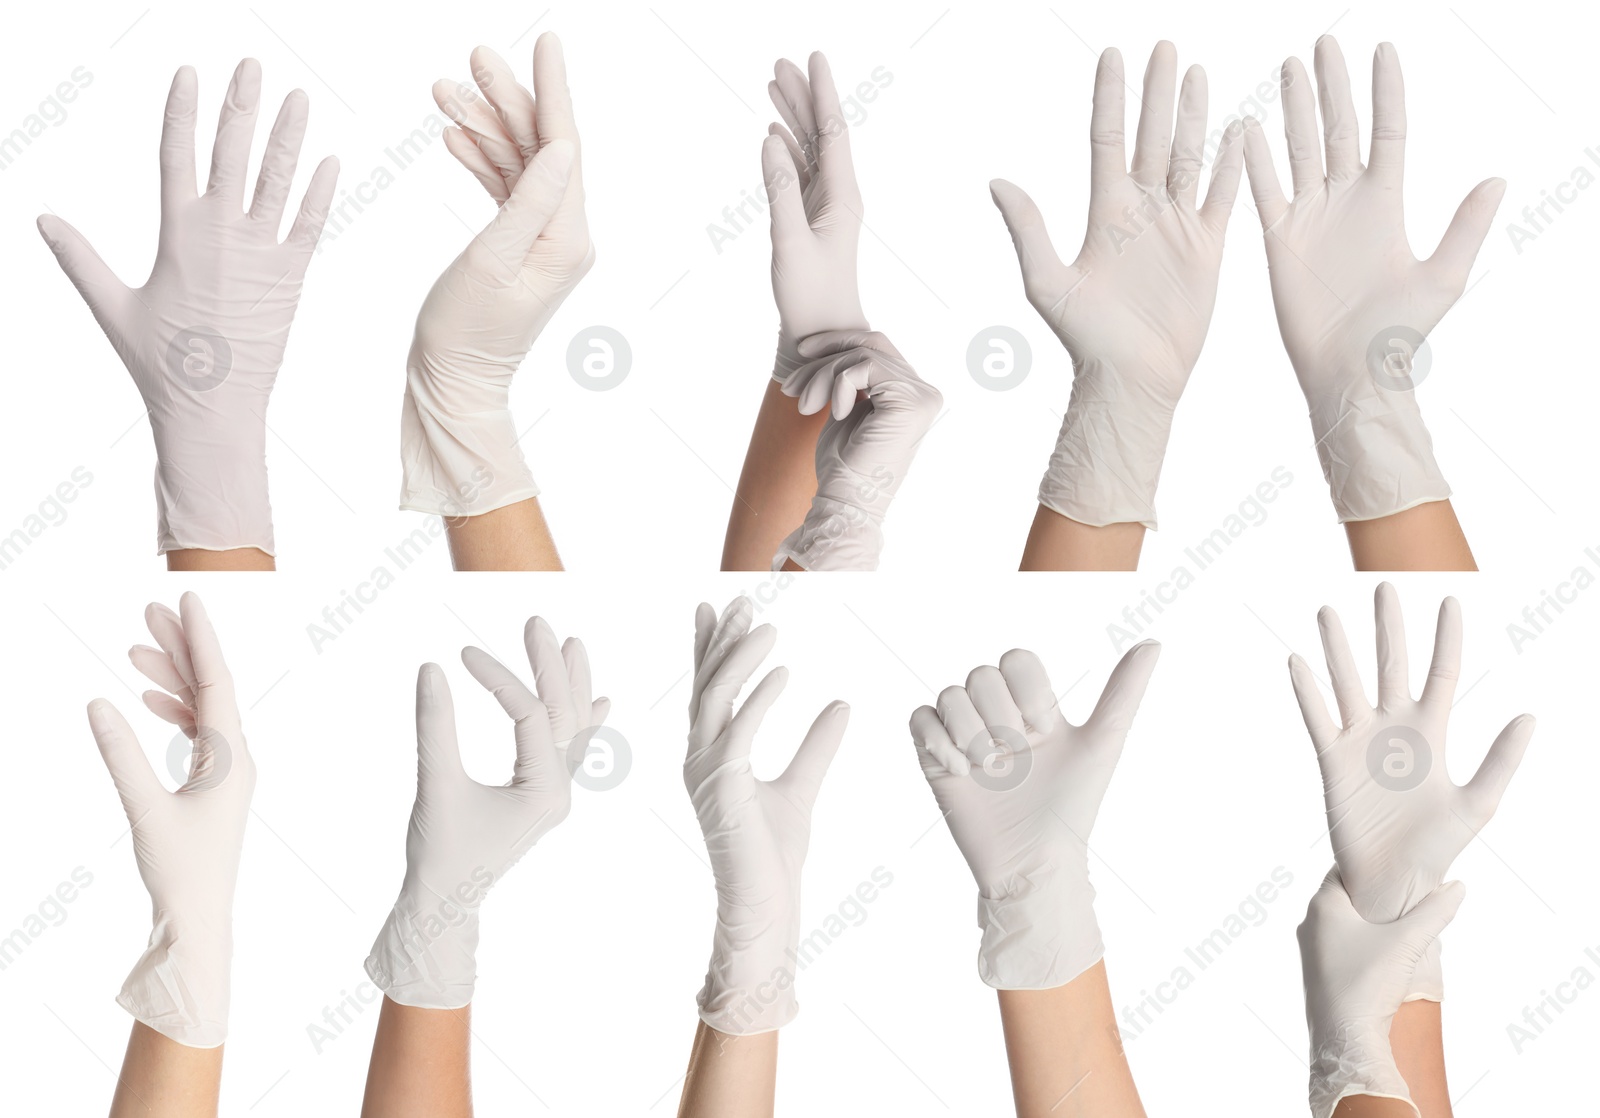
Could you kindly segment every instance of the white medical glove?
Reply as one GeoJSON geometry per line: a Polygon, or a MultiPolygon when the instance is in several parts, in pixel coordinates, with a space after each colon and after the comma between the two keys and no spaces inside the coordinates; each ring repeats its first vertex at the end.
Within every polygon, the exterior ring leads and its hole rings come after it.
{"type": "Polygon", "coordinates": [[[773,377],[782,383],[805,362],[798,345],[805,337],[831,331],[868,331],[868,324],[860,303],[856,267],[863,204],[854,173],[848,130],[828,63],[819,51],[809,58],[810,81],[789,59],[779,59],[768,92],[784,123],[771,125],[761,153],[770,210],[772,247],[772,285],[780,316],[780,332],[773,377]]]}
{"type": "MultiPolygon", "coordinates": [[[[1330,836],[1337,865],[1355,908],[1364,919],[1384,923],[1400,918],[1440,885],[1457,855],[1491,819],[1529,744],[1536,722],[1530,714],[1514,718],[1497,737],[1469,784],[1456,786],[1446,766],[1446,730],[1460,670],[1462,632],[1459,602],[1447,596],[1440,607],[1432,664],[1420,700],[1411,698],[1403,618],[1396,589],[1386,581],[1378,586],[1375,598],[1379,702],[1370,708],[1338,615],[1330,608],[1321,609],[1318,620],[1331,684],[1340,711],[1340,726],[1331,722],[1310,667],[1296,654],[1288,661],[1294,690],[1321,769],[1330,836]]],[[[1443,1000],[1437,945],[1418,972],[1413,998],[1443,1000]]]]}
{"type": "Polygon", "coordinates": [[[1238,130],[1230,126],[1219,146],[1205,203],[1196,206],[1208,108],[1206,76],[1198,65],[1186,72],[1173,125],[1176,48],[1163,40],[1154,49],[1144,78],[1143,101],[1131,171],[1124,155],[1124,75],[1120,52],[1110,48],[1099,57],[1091,122],[1091,195],[1085,239],[1070,267],[1057,256],[1037,205],[1020,188],[998,178],[989,185],[1017,249],[1027,298],[1067,348],[1075,369],[1070,403],[1037,498],[1043,506],[1092,527],[1133,521],[1156,528],[1154,498],[1175,408],[1201,351],[1213,310],[1225,231],[1241,175],[1238,130]]]}
{"type": "Polygon", "coordinates": [[[884,542],[882,528],[890,504],[908,472],[921,440],[938,417],[943,396],[920,378],[884,335],[873,332],[837,331],[802,338],[797,351],[805,362],[783,384],[784,395],[798,398],[800,413],[810,415],[831,407],[830,417],[820,434],[815,457],[818,490],[803,524],[781,542],[771,568],[778,571],[789,558],[806,570],[876,570],[884,542]]]}
{"type": "Polygon", "coordinates": [[[222,107],[206,192],[197,195],[195,177],[196,72],[190,67],[179,68],[169,92],[160,151],[161,221],[156,261],[147,282],[135,290],[124,285],[77,230],[53,214],[38,218],[38,229],[131,374],[149,415],[158,459],[155,477],[158,551],[254,549],[275,553],[265,454],[267,405],[284,353],[306,271],[326,219],[338,172],[337,159],[325,158],[314,173],[286,240],[277,238],[307,123],[308,97],[297,88],[285,98],[265,149],[253,199],[245,212],[244,188],[260,97],[261,65],[248,57],[237,67],[222,107]]]}
{"type": "Polygon", "coordinates": [[[1066,984],[1101,960],[1104,949],[1093,908],[1094,890],[1089,880],[1088,837],[1159,653],[1158,643],[1146,640],[1128,651],[1115,668],[1089,720],[1079,727],[1067,723],[1041,661],[1031,651],[1013,650],[1001,657],[1000,666],[974,668],[963,687],[949,686],[939,695],[937,708],[922,705],[911,716],[910,727],[922,768],[953,836],[979,885],[978,922],[983,931],[977,966],[984,983],[1000,989],[1048,989],[1066,984]]]}
{"type": "Polygon", "coordinates": [[[159,648],[137,645],[129,653],[134,666],[161,689],[144,692],[143,701],[154,714],[178,726],[193,743],[188,778],[176,792],[167,793],[151,768],[131,727],[111,703],[98,698],[88,705],[89,723],[129,819],[139,873],[152,899],[153,927],[147,947],[116,999],[134,1018],[178,1043],[197,1048],[215,1048],[226,1041],[232,952],[232,909],[245,826],[257,774],[241,728],[233,683],[211,623],[197,595],[185,592],[180,601],[181,616],[163,605],[150,604],[144,617],[159,648]]]}
{"type": "Polygon", "coordinates": [[[1422,898],[1412,911],[1390,923],[1369,923],[1355,910],[1335,866],[1311,900],[1305,921],[1298,928],[1310,1040],[1310,1105],[1313,1118],[1329,1118],[1342,1098],[1358,1095],[1393,1098],[1411,1102],[1409,1088],[1395,1065],[1389,1038],[1392,1020],[1413,982],[1412,973],[1464,900],[1465,888],[1459,881],[1445,885],[1422,898]]]}
{"type": "Polygon", "coordinates": [[[464,84],[440,80],[433,89],[436,102],[460,127],[445,131],[446,146],[478,179],[500,207],[498,214],[437,280],[419,311],[408,365],[401,434],[402,508],[449,517],[483,514],[539,494],[518,444],[520,437],[509,407],[511,382],[520,364],[557,309],[593,265],[595,254],[586,223],[578,137],[560,42],[547,32],[534,45],[533,95],[517,82],[508,65],[485,46],[475,49],[470,62],[486,103],[464,84]]]}
{"type": "Polygon", "coordinates": [[[714,875],[718,900],[716,929],[706,980],[697,998],[701,1020],[723,1034],[748,1035],[779,1029],[799,1011],[794,986],[801,917],[801,872],[809,841],[811,814],[820,785],[840,743],[849,717],[849,705],[835,700],[819,714],[782,775],[771,781],[756,779],[749,762],[753,739],[766,713],[783,689],[789,673],[780,666],[767,674],[735,713],[737,694],[773,647],[777,633],[769,624],[750,629],[753,604],[741,596],[720,617],[704,602],[697,608],[688,750],[683,769],[685,784],[699,820],[714,875]]]}
{"type": "Polygon", "coordinates": [[[418,788],[407,834],[407,869],[400,894],[365,963],[366,972],[382,991],[398,1004],[435,1009],[462,1008],[472,1000],[481,903],[488,892],[539,839],[565,819],[570,809],[572,774],[582,762],[590,738],[609,710],[608,699],[591,699],[590,669],[584,645],[575,637],[560,645],[546,621],[536,616],[526,624],[524,639],[536,683],[537,697],[512,672],[479,648],[464,648],[461,661],[515,722],[516,763],[508,785],[481,785],[465,773],[458,748],[451,695],[444,673],[436,664],[425,664],[419,672],[417,688],[418,788]]]}
{"type": "Polygon", "coordinates": [[[1300,61],[1290,58],[1281,69],[1283,109],[1294,197],[1285,201],[1261,126],[1247,121],[1244,155],[1261,220],[1280,335],[1307,400],[1318,453],[1340,522],[1378,518],[1450,496],[1412,389],[1423,372],[1412,362],[1417,348],[1461,294],[1505,188],[1504,180],[1491,178],[1478,185],[1462,203],[1431,258],[1415,258],[1405,232],[1402,185],[1406,121],[1403,84],[1397,54],[1389,43],[1379,44],[1373,62],[1373,122],[1368,167],[1360,162],[1357,120],[1345,62],[1334,38],[1323,35],[1314,51],[1325,140],[1319,145],[1311,87],[1300,61]]]}

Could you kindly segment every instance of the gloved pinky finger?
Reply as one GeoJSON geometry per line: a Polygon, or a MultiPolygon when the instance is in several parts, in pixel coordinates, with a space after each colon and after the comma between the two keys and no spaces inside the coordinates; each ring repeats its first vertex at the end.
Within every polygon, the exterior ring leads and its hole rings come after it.
{"type": "Polygon", "coordinates": [[[510,194],[505,177],[487,156],[469,134],[457,127],[445,129],[444,138],[446,149],[476,178],[497,204],[502,204],[508,199],[510,194]]]}
{"type": "Polygon", "coordinates": [[[925,705],[914,710],[910,720],[910,731],[926,775],[937,775],[941,772],[957,776],[966,776],[970,771],[970,763],[961,750],[957,748],[933,707],[925,705]]]}
{"type": "Polygon", "coordinates": [[[286,243],[292,243],[307,255],[314,250],[329,214],[340,167],[337,157],[329,156],[318,165],[308,186],[295,221],[292,226],[286,243]]]}

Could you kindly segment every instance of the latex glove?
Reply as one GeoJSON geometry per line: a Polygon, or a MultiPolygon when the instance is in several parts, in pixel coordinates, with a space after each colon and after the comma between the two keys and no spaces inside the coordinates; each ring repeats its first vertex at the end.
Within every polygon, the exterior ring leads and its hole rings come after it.
{"type": "Polygon", "coordinates": [[[790,60],[780,59],[767,89],[785,124],[772,124],[762,149],[763,171],[770,209],[772,248],[772,284],[780,316],[780,332],[773,377],[782,383],[805,362],[798,345],[807,336],[834,331],[865,332],[869,327],[860,303],[856,267],[863,206],[853,167],[848,131],[827,59],[818,51],[809,58],[810,81],[790,60]]]}
{"type": "Polygon", "coordinates": [[[591,699],[590,669],[584,645],[575,637],[560,645],[546,621],[536,616],[526,624],[524,638],[538,696],[489,654],[471,646],[462,651],[462,662],[477,681],[492,693],[515,724],[516,763],[508,785],[482,785],[465,773],[458,748],[452,698],[444,673],[435,663],[422,666],[417,685],[418,788],[407,834],[407,869],[400,894],[365,963],[366,974],[393,1000],[403,1005],[441,1009],[462,1008],[472,1000],[481,903],[490,890],[540,838],[564,820],[570,811],[572,775],[582,762],[590,738],[609,710],[608,699],[591,699]]]}
{"type": "MultiPolygon", "coordinates": [[[[1395,587],[1385,581],[1375,594],[1378,674],[1378,705],[1369,707],[1340,619],[1328,606],[1318,616],[1329,676],[1340,714],[1339,726],[1330,719],[1309,665],[1296,654],[1288,661],[1294,690],[1321,769],[1330,836],[1337,865],[1357,911],[1365,919],[1381,923],[1396,920],[1439,886],[1457,855],[1491,819],[1529,744],[1536,722],[1530,714],[1516,717],[1500,732],[1469,784],[1456,786],[1446,765],[1446,730],[1460,672],[1462,632],[1459,602],[1447,596],[1440,606],[1432,664],[1420,700],[1411,698],[1403,617],[1395,587]]],[[[1419,971],[1414,997],[1443,1000],[1437,946],[1419,971]]]]}
{"type": "Polygon", "coordinates": [[[1357,1095],[1393,1098],[1411,1102],[1408,1086],[1395,1065],[1389,1038],[1392,1020],[1412,983],[1413,970],[1457,911],[1465,895],[1465,886],[1455,881],[1426,895],[1411,912],[1391,923],[1369,923],[1356,911],[1335,866],[1309,904],[1306,920],[1298,927],[1311,1048],[1310,1073],[1310,1106],[1314,1118],[1329,1118],[1342,1098],[1357,1095]]]}
{"type": "Polygon", "coordinates": [[[920,378],[884,335],[874,332],[835,331],[802,339],[797,350],[806,362],[783,384],[783,394],[799,398],[801,414],[811,415],[831,406],[831,415],[819,437],[815,460],[818,489],[804,522],[780,543],[771,569],[780,570],[787,559],[808,570],[876,570],[883,545],[882,524],[926,432],[938,418],[943,396],[920,378]]]}
{"type": "Polygon", "coordinates": [[[723,1034],[748,1035],[780,1029],[798,1013],[794,982],[801,917],[801,871],[808,847],[812,811],[820,785],[843,737],[849,714],[849,705],[835,700],[819,714],[782,775],[771,781],[756,779],[749,762],[754,736],[787,681],[787,668],[775,668],[765,676],[735,713],[734,704],[741,689],[772,648],[777,635],[770,624],[751,629],[752,603],[741,596],[720,617],[704,602],[697,608],[688,751],[683,769],[685,784],[699,820],[716,883],[717,922],[706,980],[697,998],[701,1020],[723,1034]]]}
{"type": "Polygon", "coordinates": [[[1316,44],[1315,58],[1326,151],[1325,172],[1309,81],[1299,60],[1291,58],[1282,67],[1283,108],[1294,198],[1284,200],[1264,134],[1254,120],[1247,123],[1245,153],[1253,194],[1263,224],[1270,278],[1281,336],[1307,401],[1318,453],[1340,522],[1378,518],[1450,496],[1413,392],[1413,352],[1465,290],[1468,276],[1504,191],[1504,180],[1489,178],[1467,195],[1431,258],[1419,261],[1411,251],[1404,224],[1402,183],[1406,126],[1403,82],[1393,45],[1381,43],[1374,56],[1372,137],[1368,167],[1360,162],[1357,121],[1347,70],[1336,40],[1324,35],[1316,44]]]}
{"type": "Polygon", "coordinates": [[[156,454],[157,550],[258,548],[271,555],[275,549],[265,459],[266,412],[303,285],[304,274],[320,237],[337,180],[338,160],[325,158],[314,173],[287,238],[279,243],[278,233],[307,124],[308,97],[298,88],[286,96],[265,149],[253,199],[245,212],[244,191],[261,89],[260,64],[247,57],[237,67],[221,111],[206,192],[197,195],[195,177],[196,73],[188,65],[178,70],[169,93],[161,143],[161,222],[156,262],[145,285],[133,290],[123,284],[76,229],[53,214],[38,218],[40,232],[134,379],[151,422],[156,454]]]}
{"type": "Polygon", "coordinates": [[[128,654],[135,667],[162,690],[145,691],[143,701],[154,714],[178,726],[193,743],[188,778],[176,792],[167,792],[154,773],[130,725],[110,702],[98,698],[87,706],[90,726],[129,819],[139,873],[152,899],[153,927],[147,948],[127,978],[117,1000],[134,1018],[178,1043],[199,1048],[217,1047],[226,1041],[232,952],[232,909],[244,832],[257,774],[240,723],[233,682],[209,618],[196,594],[185,592],[180,601],[181,616],[159,603],[148,606],[144,618],[159,648],[137,645],[128,654]]]}
{"type": "Polygon", "coordinates": [[[446,147],[476,176],[501,209],[495,218],[439,277],[420,309],[408,363],[401,438],[403,474],[401,508],[446,516],[480,515],[539,494],[518,444],[520,438],[509,405],[511,382],[521,363],[558,308],[593,265],[595,254],[585,218],[580,150],[560,42],[547,32],[534,45],[533,95],[518,83],[506,63],[485,46],[472,52],[472,72],[487,104],[465,85],[442,80],[434,86],[435,101],[460,127],[445,131],[446,147]]]}
{"type": "Polygon", "coordinates": [[[1031,651],[1013,650],[1001,657],[999,668],[984,665],[971,671],[964,687],[946,687],[935,707],[921,706],[911,716],[910,727],[924,775],[979,888],[978,922],[983,931],[977,967],[985,984],[1002,989],[1048,989],[1068,983],[1100,960],[1105,952],[1093,910],[1094,890],[1089,880],[1088,838],[1126,737],[1157,660],[1160,646],[1147,640],[1130,649],[1115,668],[1089,720],[1079,727],[1067,723],[1041,661],[1031,651]]]}
{"type": "Polygon", "coordinates": [[[1165,40],[1154,48],[1144,79],[1143,102],[1131,171],[1124,155],[1124,75],[1120,52],[1110,48],[1099,57],[1090,130],[1091,174],[1090,208],[1083,246],[1071,266],[1058,258],[1037,205],[1020,188],[998,178],[989,185],[1017,249],[1027,298],[1067,348],[1075,369],[1071,399],[1039,493],[1039,503],[1062,515],[1091,526],[1133,522],[1156,528],[1154,498],[1175,409],[1204,343],[1213,310],[1225,231],[1240,177],[1239,136],[1232,125],[1222,136],[1204,205],[1196,205],[1206,126],[1207,87],[1204,69],[1193,65],[1184,77],[1173,128],[1176,50],[1165,40]]]}

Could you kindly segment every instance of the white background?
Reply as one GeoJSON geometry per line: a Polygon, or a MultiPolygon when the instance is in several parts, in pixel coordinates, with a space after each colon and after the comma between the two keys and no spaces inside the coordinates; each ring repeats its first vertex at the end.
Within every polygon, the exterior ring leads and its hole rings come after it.
{"type": "MultiPolygon", "coordinates": [[[[0,76],[0,133],[16,126],[79,65],[95,76],[76,102],[0,176],[0,239],[9,352],[0,529],[8,532],[79,465],[96,480],[0,579],[0,613],[16,653],[8,675],[12,769],[0,786],[0,931],[10,931],[80,864],[95,882],[0,979],[0,1043],[32,1108],[72,1114],[105,1106],[129,1022],[111,1000],[143,945],[149,917],[116,798],[80,713],[95,694],[118,703],[159,758],[171,733],[139,708],[124,648],[143,639],[142,604],[201,589],[237,676],[261,776],[241,879],[224,1113],[336,1113],[358,1105],[376,1011],[316,1054],[305,1029],[363,980],[361,961],[399,885],[414,771],[411,686],[421,661],[446,665],[474,774],[500,780],[511,755],[505,719],[458,665],[458,646],[477,640],[523,671],[518,635],[530,612],[584,638],[636,763],[622,787],[580,801],[488,902],[475,1013],[475,1091],[485,1112],[667,1114],[674,1109],[710,937],[714,897],[680,775],[693,604],[760,591],[793,680],[758,741],[758,771],[775,772],[826,700],[852,701],[853,723],[818,808],[804,883],[808,924],[817,924],[880,865],[896,882],[800,981],[801,1015],[782,1035],[780,1112],[1000,1114],[1010,1102],[994,996],[976,978],[973,886],[919,775],[904,724],[912,708],[1014,645],[1038,650],[1081,719],[1116,658],[1105,630],[1280,465],[1295,478],[1277,503],[1149,629],[1166,649],[1093,836],[1098,906],[1118,1012],[1154,986],[1280,865],[1295,884],[1128,1052],[1152,1115],[1207,1107],[1278,1116],[1303,1106],[1305,1039],[1293,929],[1329,860],[1316,767],[1282,666],[1288,645],[1320,667],[1314,611],[1336,605],[1371,684],[1371,578],[1351,576],[1273,316],[1254,211],[1241,191],[1209,342],[1180,409],[1141,576],[1010,577],[1067,394],[1067,359],[1023,299],[1012,248],[984,184],[1000,174],[1033,191],[1067,257],[1081,237],[1094,51],[1119,45],[1134,86],[1157,35],[1209,69],[1214,125],[1331,24],[1345,48],[1363,121],[1372,46],[1395,41],[1409,81],[1408,223],[1417,252],[1429,253],[1463,195],[1490,174],[1511,182],[1468,293],[1431,339],[1436,363],[1420,400],[1484,576],[1401,580],[1419,683],[1441,594],[1463,598],[1468,640],[1450,769],[1463,781],[1505,721],[1528,709],[1541,726],[1499,816],[1456,865],[1470,898],[1446,937],[1446,1046],[1459,1115],[1575,1107],[1600,1028],[1600,993],[1588,992],[1519,1057],[1505,1029],[1600,943],[1592,876],[1594,604],[1586,594],[1519,655],[1505,628],[1600,545],[1591,486],[1594,187],[1519,255],[1504,226],[1566,179],[1598,140],[1584,16],[1556,7],[1537,20],[1485,5],[1138,9],[982,5],[857,7],[471,5],[455,24],[320,5],[82,5],[8,13],[0,76]],[[532,352],[513,397],[548,517],[573,576],[451,577],[441,544],[318,654],[305,627],[362,581],[421,519],[394,511],[400,377],[415,309],[433,279],[492,209],[438,141],[315,260],[268,420],[281,574],[272,580],[165,578],[151,554],[153,454],[135,390],[31,224],[47,208],[75,223],[127,282],[141,282],[154,255],[160,108],[177,65],[196,65],[207,120],[242,54],[263,60],[267,109],[298,84],[314,105],[298,182],[325,152],[340,155],[350,190],[434,112],[428,88],[488,42],[525,74],[535,35],[562,34],[580,121],[598,263],[532,352]],[[861,283],[869,316],[944,393],[948,407],[896,503],[883,575],[796,583],[710,575],[776,330],[760,224],[715,253],[705,227],[757,187],[771,62],[824,48],[842,84],[893,73],[852,138],[867,209],[861,283]],[[636,361],[621,387],[594,394],[564,371],[566,341],[595,322],[623,331],[636,361]],[[966,374],[967,343],[995,323],[1023,330],[1037,359],[1022,387],[992,394],[966,374]]],[[[1260,111],[1282,161],[1276,101],[1260,111]]]]}

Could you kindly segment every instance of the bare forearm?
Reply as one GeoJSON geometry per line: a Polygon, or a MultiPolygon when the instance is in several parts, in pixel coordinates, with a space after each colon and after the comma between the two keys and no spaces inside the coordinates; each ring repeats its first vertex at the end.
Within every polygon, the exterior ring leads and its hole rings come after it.
{"type": "Polygon", "coordinates": [[[445,519],[453,567],[459,571],[562,571],[561,562],[537,498],[530,498],[480,515],[445,519]]]}
{"type": "Polygon", "coordinates": [[[1040,504],[1030,530],[1020,566],[1021,571],[1136,571],[1145,531],[1144,525],[1137,523],[1121,523],[1098,527],[1082,524],[1040,504]]]}
{"type": "Polygon", "coordinates": [[[195,549],[170,551],[166,553],[167,570],[178,572],[207,571],[272,571],[276,569],[274,557],[256,548],[243,548],[221,551],[195,549]]]}
{"type": "Polygon", "coordinates": [[[1345,522],[1345,526],[1355,567],[1359,571],[1474,571],[1478,569],[1450,501],[1425,503],[1393,515],[1372,520],[1345,522]]]}
{"type": "Polygon", "coordinates": [[[361,1111],[362,1118],[472,1118],[470,1076],[470,1006],[459,1009],[425,1009],[401,1005],[384,996],[361,1111]]]}
{"type": "Polygon", "coordinates": [[[767,571],[781,541],[803,522],[816,493],[815,455],[817,441],[828,414],[801,416],[795,401],[783,395],[777,382],[768,381],[735,494],[725,539],[722,566],[724,571],[767,571]]]}
{"type": "Polygon", "coordinates": [[[1443,1044],[1441,1007],[1439,1002],[1416,1000],[1402,1004],[1391,1025],[1390,1041],[1397,1068],[1406,1082],[1422,1118],[1452,1118],[1452,1111],[1446,1074],[1443,1044]]]}
{"type": "Polygon", "coordinates": [[[218,1113],[223,1047],[195,1048],[180,1044],[139,1022],[134,1023],[110,1111],[111,1118],[146,1118],[157,1114],[164,1118],[213,1118],[218,1113]]]}
{"type": "Polygon", "coordinates": [[[1018,1118],[1141,1118],[1145,1114],[1124,1053],[1102,961],[1066,985],[1046,990],[1000,990],[998,996],[1018,1118]]]}
{"type": "Polygon", "coordinates": [[[679,1108],[679,1118],[768,1118],[774,1111],[778,1041],[777,1030],[746,1036],[735,1036],[722,1033],[700,1021],[697,1027],[679,1108]]]}

